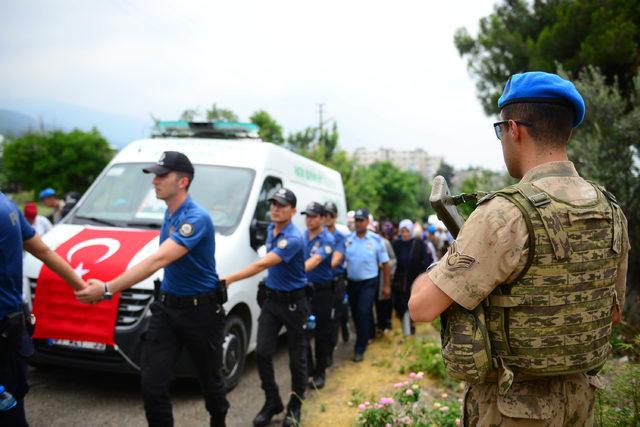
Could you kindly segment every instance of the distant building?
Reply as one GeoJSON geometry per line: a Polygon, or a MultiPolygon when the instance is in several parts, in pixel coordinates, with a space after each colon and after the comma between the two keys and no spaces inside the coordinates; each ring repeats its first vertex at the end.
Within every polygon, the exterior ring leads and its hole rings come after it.
{"type": "Polygon", "coordinates": [[[362,147],[354,150],[353,157],[357,164],[363,166],[368,166],[379,161],[389,161],[401,170],[416,172],[429,179],[433,178],[443,161],[442,157],[431,156],[425,151],[421,149],[417,149],[409,151],[401,151],[392,149],[380,148],[374,151],[368,151],[362,147]]]}

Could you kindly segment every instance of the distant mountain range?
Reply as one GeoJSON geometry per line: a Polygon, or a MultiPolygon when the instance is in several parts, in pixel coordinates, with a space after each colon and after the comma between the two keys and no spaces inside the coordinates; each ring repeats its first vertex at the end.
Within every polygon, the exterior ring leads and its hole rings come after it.
{"type": "Polygon", "coordinates": [[[107,112],[72,104],[44,100],[6,99],[0,98],[0,134],[7,135],[19,135],[41,128],[71,130],[75,128],[87,131],[95,126],[110,144],[118,148],[122,148],[133,140],[148,137],[153,124],[151,118],[144,119],[111,112],[107,112]]]}

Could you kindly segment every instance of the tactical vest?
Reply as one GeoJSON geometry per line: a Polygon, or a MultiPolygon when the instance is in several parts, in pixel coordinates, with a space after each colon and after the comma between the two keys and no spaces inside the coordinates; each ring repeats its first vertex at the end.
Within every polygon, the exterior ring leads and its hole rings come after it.
{"type": "Polygon", "coordinates": [[[553,197],[529,182],[523,182],[496,192],[482,199],[479,204],[496,196],[505,197],[520,209],[526,222],[529,234],[529,248],[527,264],[520,275],[512,283],[500,285],[474,312],[455,305],[446,314],[447,325],[443,327],[443,354],[448,373],[454,378],[481,383],[492,369],[496,370],[499,385],[505,393],[514,378],[514,371],[525,376],[553,376],[598,370],[605,362],[610,351],[611,313],[614,304],[617,267],[623,243],[623,217],[615,198],[605,190],[595,185],[597,200],[589,206],[576,206],[553,197]],[[488,340],[490,344],[487,348],[481,345],[488,340]]]}

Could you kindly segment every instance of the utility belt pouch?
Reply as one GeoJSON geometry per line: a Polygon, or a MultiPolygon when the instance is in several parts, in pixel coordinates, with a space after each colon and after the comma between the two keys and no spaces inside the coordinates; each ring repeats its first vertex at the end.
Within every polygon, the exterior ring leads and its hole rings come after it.
{"type": "Polygon", "coordinates": [[[216,288],[218,304],[222,305],[228,301],[228,298],[227,285],[225,280],[221,280],[216,288]]]}
{"type": "Polygon", "coordinates": [[[154,300],[159,300],[160,296],[161,280],[156,278],[153,282],[154,286],[154,291],[153,296],[154,294],[154,300]]]}
{"type": "Polygon", "coordinates": [[[22,337],[25,331],[25,318],[22,311],[18,311],[7,315],[1,324],[0,331],[0,349],[10,351],[16,351],[20,348],[22,337]]]}
{"type": "Polygon", "coordinates": [[[260,308],[261,307],[262,307],[268,296],[268,293],[265,280],[263,280],[258,284],[257,297],[257,302],[260,308]]]}

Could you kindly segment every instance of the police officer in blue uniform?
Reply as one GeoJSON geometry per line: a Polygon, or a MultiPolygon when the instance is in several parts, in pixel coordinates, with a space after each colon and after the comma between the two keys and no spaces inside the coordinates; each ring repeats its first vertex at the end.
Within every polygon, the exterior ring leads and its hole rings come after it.
{"type": "Polygon", "coordinates": [[[325,386],[327,362],[333,353],[332,336],[334,328],[333,324],[335,315],[334,300],[333,275],[331,263],[334,246],[334,239],[324,226],[322,216],[324,212],[323,205],[312,201],[301,214],[306,215],[307,229],[304,233],[305,249],[305,267],[308,282],[314,291],[311,301],[311,311],[316,317],[316,327],[314,331],[315,363],[309,347],[308,358],[309,371],[314,378],[310,385],[315,388],[320,389],[325,386]]]}
{"type": "Polygon", "coordinates": [[[0,412],[0,426],[27,426],[24,405],[24,397],[28,391],[26,358],[32,355],[33,349],[30,337],[27,333],[27,327],[32,325],[23,308],[23,249],[40,260],[75,289],[82,289],[87,285],[65,261],[44,243],[28,223],[19,209],[0,191],[0,385],[17,400],[13,408],[0,412]]]}
{"type": "Polygon", "coordinates": [[[390,269],[388,264],[389,258],[384,244],[378,235],[368,230],[369,220],[369,213],[367,209],[358,209],[355,213],[355,231],[347,239],[345,243],[346,250],[345,255],[347,266],[347,274],[348,282],[347,291],[352,314],[356,328],[356,337],[354,361],[361,362],[369,340],[372,336],[372,325],[371,320],[373,315],[372,308],[375,298],[378,292],[379,280],[378,282],[379,266],[382,266],[384,282],[383,295],[387,297],[390,296],[390,269]]]}
{"type": "MultiPolygon", "coordinates": [[[[336,220],[338,211],[335,203],[331,202],[325,202],[324,207],[323,218],[326,229],[334,238],[334,250],[331,263],[332,268],[334,296],[334,318],[332,335],[331,339],[332,349],[336,348],[338,337],[338,331],[341,330],[343,341],[348,343],[349,339],[349,330],[348,326],[349,312],[348,299],[346,295],[344,258],[345,250],[346,235],[336,228],[336,220]]],[[[330,352],[327,366],[332,366],[332,354],[330,352]]]]}
{"type": "Polygon", "coordinates": [[[216,271],[214,226],[209,213],[191,199],[188,190],[194,176],[194,168],[187,156],[180,152],[165,151],[157,163],[144,169],[145,173],[155,173],[153,183],[157,198],[164,200],[167,206],[160,234],[160,247],[156,252],[108,283],[93,279],[89,280],[90,287],[75,294],[80,301],[89,303],[111,298],[112,294],[126,289],[148,277],[160,268],[164,268],[164,275],[158,297],[151,306],[152,315],[148,329],[143,336],[141,383],[147,420],[150,426],[173,426],[173,418],[169,392],[175,365],[183,347],[187,350],[194,364],[210,418],[211,426],[224,426],[229,405],[227,400],[224,379],[221,372],[225,317],[222,306],[226,298],[226,289],[220,282],[216,271]]]}
{"type": "Polygon", "coordinates": [[[307,321],[310,311],[307,281],[305,273],[304,239],[302,233],[291,221],[296,211],[296,197],[292,191],[282,187],[269,198],[271,219],[266,242],[268,252],[264,257],[241,270],[224,278],[227,285],[245,279],[268,268],[267,287],[258,291],[262,311],[258,321],[256,356],[259,374],[266,399],[264,406],[252,421],[255,426],[264,426],[270,423],[273,416],[283,411],[284,408],[275,379],[272,357],[275,353],[278,336],[282,326],[286,326],[287,332],[292,388],[283,425],[288,426],[298,425],[307,381],[307,339],[306,335],[307,321]]]}

